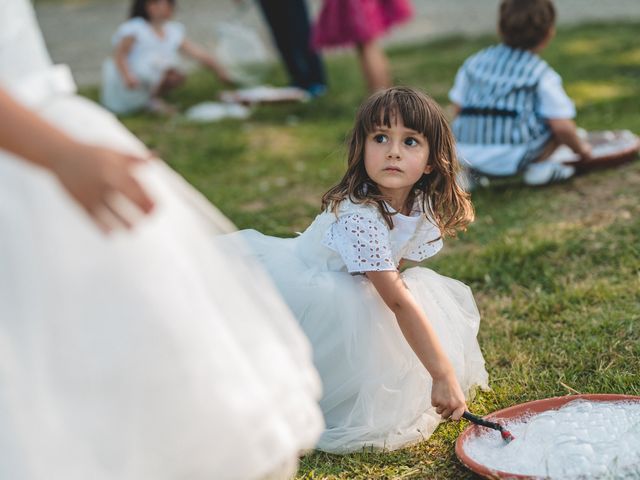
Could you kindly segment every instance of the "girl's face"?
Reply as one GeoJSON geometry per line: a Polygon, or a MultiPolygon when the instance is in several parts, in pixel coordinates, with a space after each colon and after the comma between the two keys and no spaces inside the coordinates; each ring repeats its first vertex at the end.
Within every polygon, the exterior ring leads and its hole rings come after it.
{"type": "Polygon", "coordinates": [[[364,161],[365,169],[370,179],[375,182],[382,194],[389,196],[396,202],[403,203],[422,175],[431,171],[431,167],[428,163],[429,149],[427,138],[422,134],[405,126],[402,118],[396,115],[391,123],[391,127],[379,126],[366,137],[364,152],[364,161]]]}
{"type": "Polygon", "coordinates": [[[174,9],[174,5],[170,1],[166,0],[149,0],[146,5],[146,10],[150,21],[164,21],[168,20],[173,17],[174,9]]]}

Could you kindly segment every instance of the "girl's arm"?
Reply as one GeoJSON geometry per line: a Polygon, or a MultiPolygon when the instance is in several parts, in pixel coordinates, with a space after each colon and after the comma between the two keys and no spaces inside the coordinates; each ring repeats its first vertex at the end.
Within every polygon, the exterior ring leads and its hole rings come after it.
{"type": "Polygon", "coordinates": [[[115,49],[114,58],[115,63],[127,87],[133,89],[139,86],[139,80],[132,73],[129,68],[127,60],[129,54],[135,42],[135,37],[131,36],[126,36],[117,45],[115,49]]]}
{"type": "Polygon", "coordinates": [[[403,334],[409,344],[433,379],[431,401],[438,414],[445,418],[459,419],[467,408],[463,392],[456,378],[454,370],[437,337],[436,333],[424,312],[408,289],[397,271],[384,271],[380,272],[366,272],[366,276],[372,283],[388,307],[393,311],[403,334]]]}
{"type": "Polygon", "coordinates": [[[187,39],[185,39],[180,46],[181,51],[186,55],[194,59],[204,65],[211,70],[225,83],[232,84],[232,80],[224,68],[217,62],[215,58],[211,55],[203,48],[187,39]]]}
{"type": "Polygon", "coordinates": [[[3,120],[0,124],[0,148],[12,153],[31,163],[48,169],[54,173],[67,191],[103,231],[108,232],[113,226],[113,219],[117,226],[131,227],[130,221],[121,205],[112,203],[114,194],[122,194],[145,213],[150,212],[153,207],[153,202],[132,174],[133,168],[145,160],[137,156],[125,154],[109,149],[77,142],[17,102],[0,87],[0,116],[3,120]],[[112,222],[105,219],[105,211],[112,222]]]}

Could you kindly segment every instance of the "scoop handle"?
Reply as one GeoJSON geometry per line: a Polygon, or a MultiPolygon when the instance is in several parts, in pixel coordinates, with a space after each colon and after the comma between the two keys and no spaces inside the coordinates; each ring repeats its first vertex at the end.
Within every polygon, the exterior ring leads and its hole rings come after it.
{"type": "Polygon", "coordinates": [[[465,411],[462,416],[462,417],[475,424],[490,428],[502,432],[503,428],[500,424],[486,420],[479,416],[473,414],[467,411],[465,411]]]}

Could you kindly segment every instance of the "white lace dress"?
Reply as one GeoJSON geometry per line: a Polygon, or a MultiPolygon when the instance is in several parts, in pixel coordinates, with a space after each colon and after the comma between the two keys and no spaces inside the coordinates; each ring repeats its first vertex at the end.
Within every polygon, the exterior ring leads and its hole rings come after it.
{"type": "MultiPolygon", "coordinates": [[[[0,479],[15,480],[191,480],[283,478],[295,471],[299,450],[312,448],[324,427],[317,401],[320,386],[307,341],[266,275],[260,269],[241,261],[236,252],[214,247],[210,238],[233,227],[220,213],[170,169],[158,161],[140,170],[140,179],[156,201],[158,209],[132,232],[103,236],[52,175],[0,150],[0,479]]],[[[21,101],[75,138],[129,152],[145,153],[145,147],[107,111],[73,93],[74,85],[67,68],[52,66],[30,5],[26,0],[0,0],[0,84],[21,101]]]]}
{"type": "MultiPolygon", "coordinates": [[[[431,378],[404,338],[395,318],[371,283],[361,272],[395,270],[401,259],[421,261],[437,253],[442,246],[439,230],[422,213],[414,212],[413,216],[394,215],[395,228],[390,231],[377,208],[344,201],[337,214],[326,212],[319,215],[303,234],[296,238],[284,239],[265,236],[253,230],[242,231],[225,238],[233,240],[241,235],[255,255],[265,265],[311,342],[316,366],[323,382],[323,395],[320,403],[327,425],[317,448],[328,452],[345,453],[367,447],[394,449],[428,438],[441,420],[430,404],[431,378]]],[[[415,267],[402,272],[402,278],[426,313],[453,365],[462,388],[468,394],[473,386],[487,387],[487,378],[483,358],[476,339],[480,318],[470,289],[461,282],[442,276],[427,268],[415,267]]]]}

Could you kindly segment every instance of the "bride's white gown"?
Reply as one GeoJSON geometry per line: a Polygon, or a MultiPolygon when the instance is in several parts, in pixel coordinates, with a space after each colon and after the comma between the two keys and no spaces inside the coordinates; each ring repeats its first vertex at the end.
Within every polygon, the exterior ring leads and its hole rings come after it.
{"type": "MultiPolygon", "coordinates": [[[[34,167],[0,150],[0,478],[15,480],[178,480],[250,479],[294,473],[299,451],[314,446],[323,426],[317,403],[319,385],[307,342],[266,276],[233,253],[214,246],[210,236],[233,228],[227,220],[176,174],[159,161],[140,169],[140,179],[158,203],[155,213],[141,222],[134,232],[103,236],[48,172],[34,167]]],[[[17,98],[75,138],[127,151],[144,153],[145,147],[107,111],[73,94],[73,83],[67,69],[52,66],[28,0],[0,0],[0,83],[17,98]]]]}

